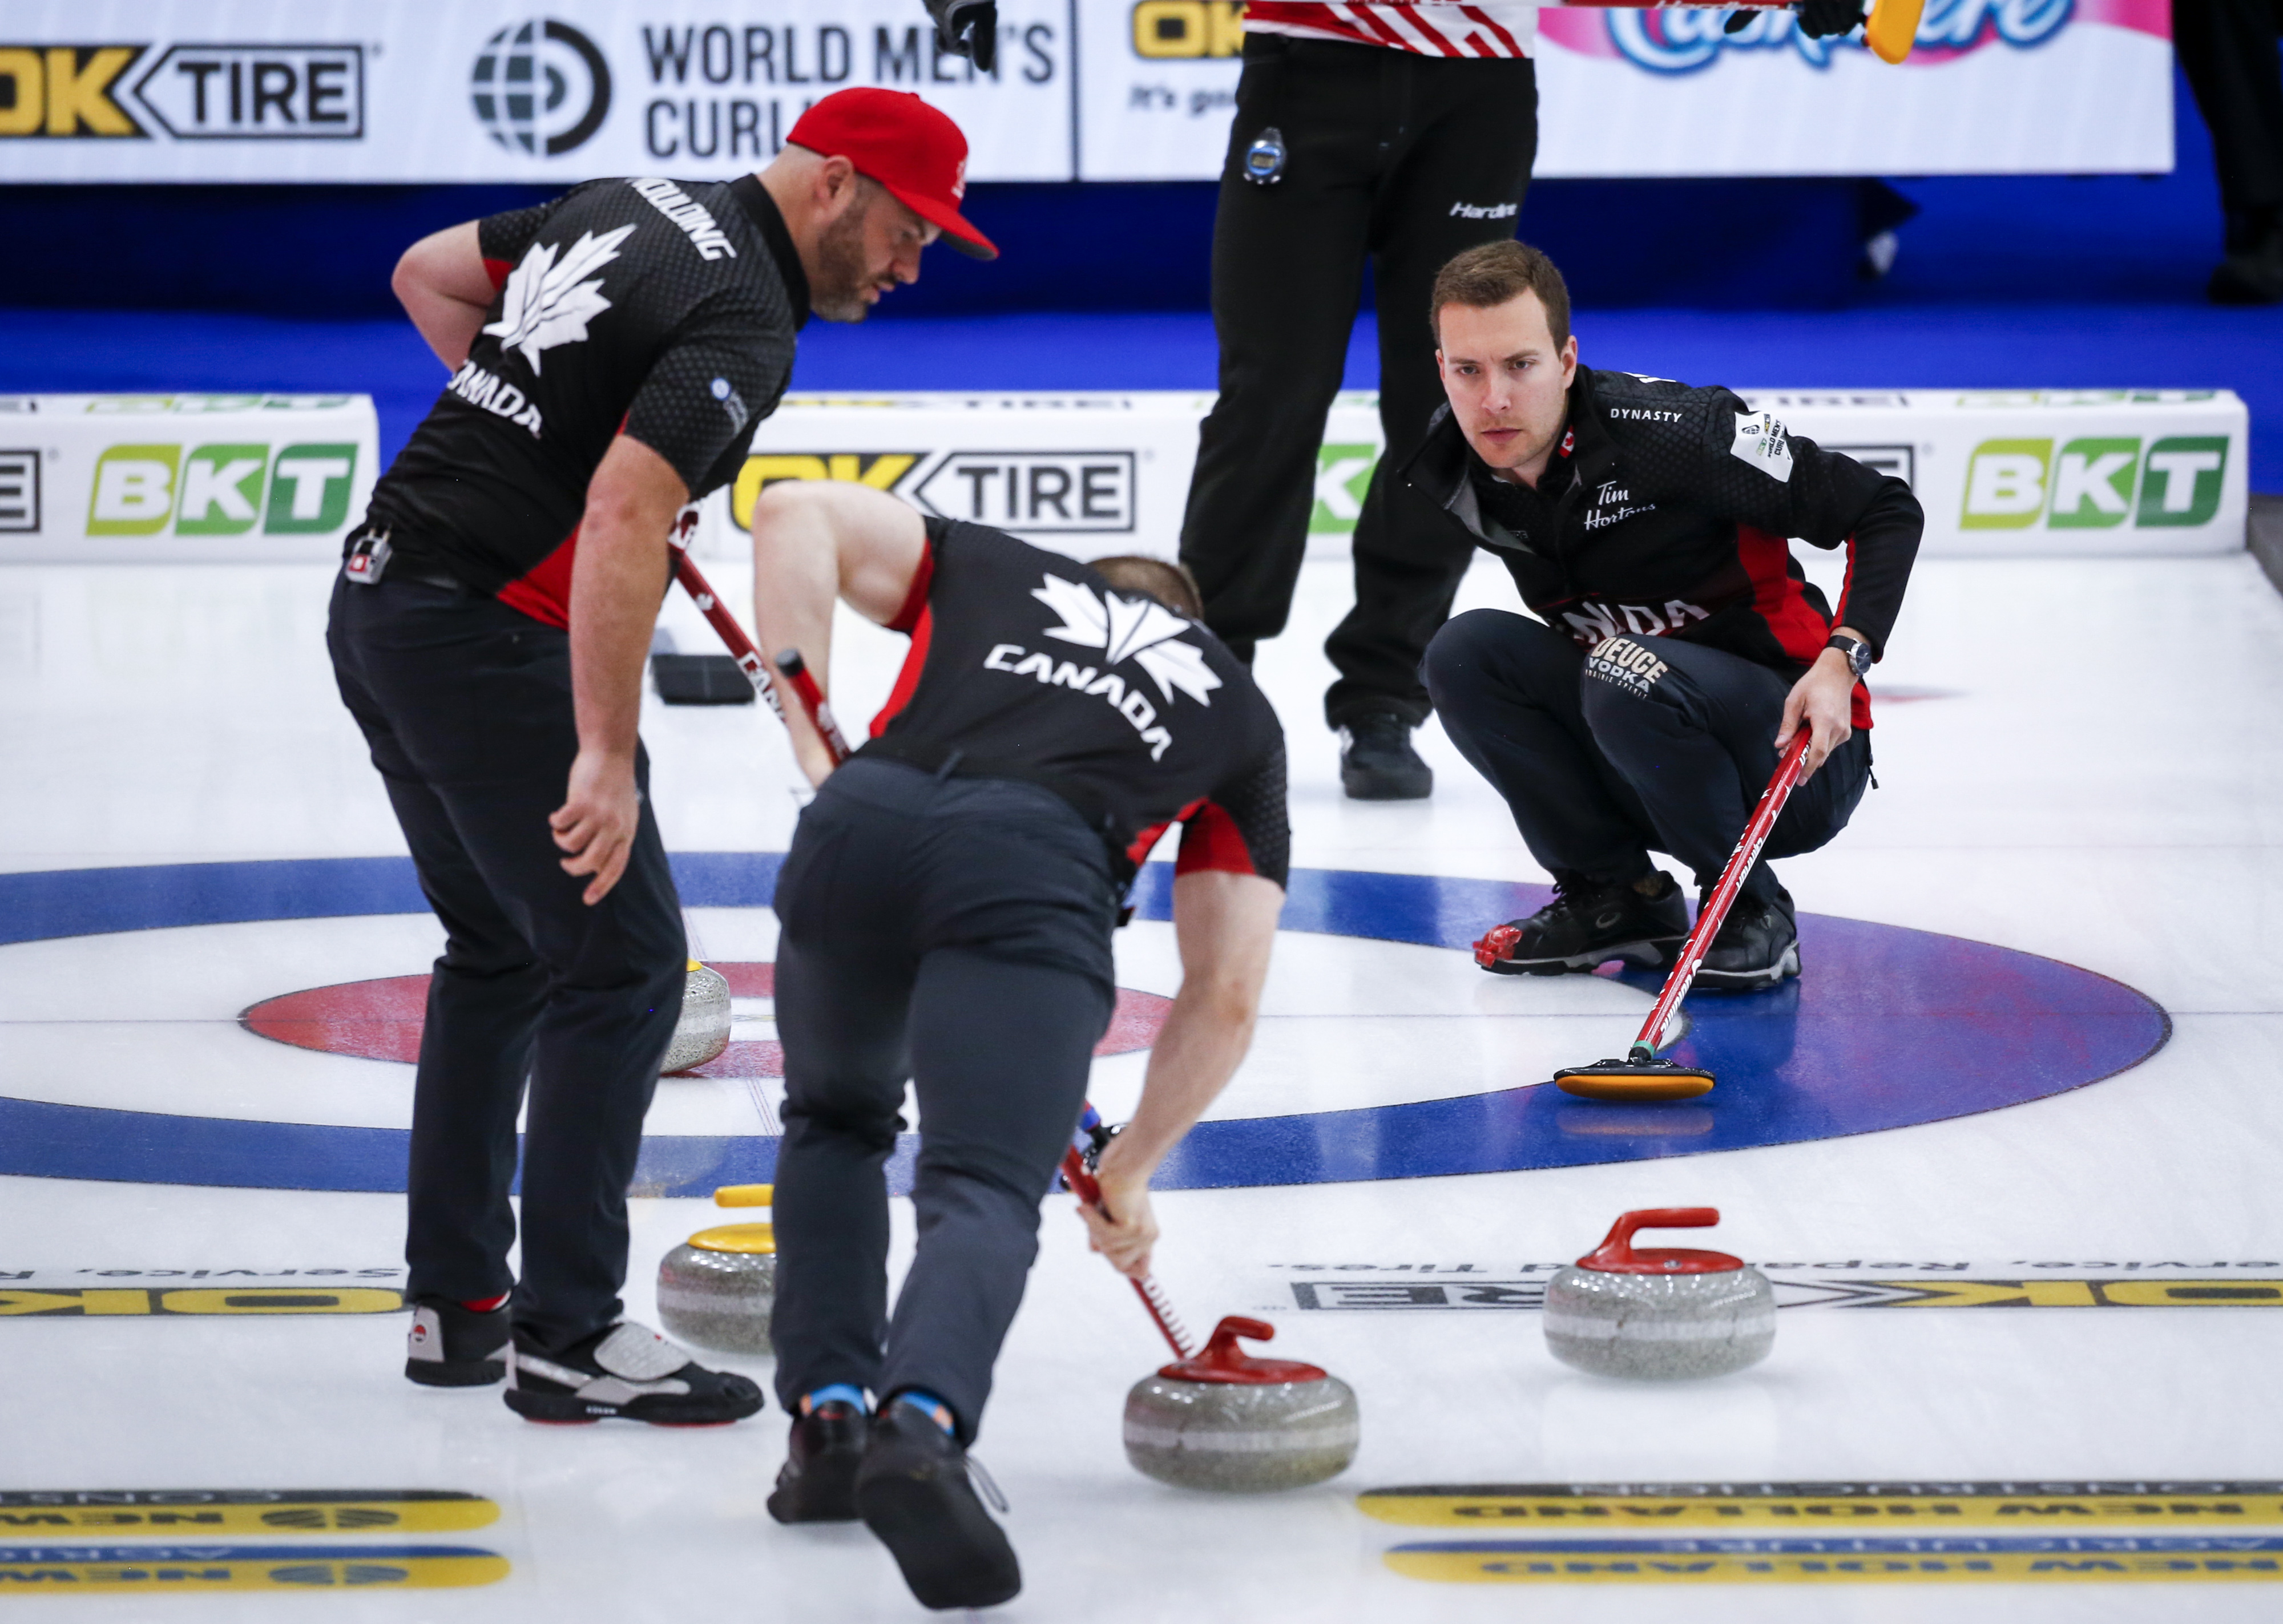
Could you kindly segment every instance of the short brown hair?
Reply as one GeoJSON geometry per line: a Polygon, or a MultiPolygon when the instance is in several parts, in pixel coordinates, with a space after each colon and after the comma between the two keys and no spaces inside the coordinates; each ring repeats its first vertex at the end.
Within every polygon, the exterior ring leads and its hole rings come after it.
{"type": "Polygon", "coordinates": [[[1543,307],[1556,350],[1564,347],[1570,335],[1570,298],[1562,274],[1541,251],[1517,240],[1503,240],[1470,248],[1450,260],[1438,273],[1430,298],[1430,322],[1439,346],[1439,314],[1445,306],[1456,304],[1473,308],[1492,309],[1528,291],[1536,294],[1543,307]]]}
{"type": "Polygon", "coordinates": [[[1090,567],[1118,590],[1146,596],[1192,620],[1203,618],[1201,589],[1191,572],[1183,565],[1144,556],[1123,555],[1093,560],[1090,567]]]}

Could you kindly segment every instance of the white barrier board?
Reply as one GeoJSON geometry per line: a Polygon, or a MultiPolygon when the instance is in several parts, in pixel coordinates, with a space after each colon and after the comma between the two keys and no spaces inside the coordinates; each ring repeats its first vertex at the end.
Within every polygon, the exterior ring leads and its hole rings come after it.
{"type": "MultiPolygon", "coordinates": [[[[1928,556],[2085,556],[2234,551],[2245,545],[2248,417],[2242,400],[2228,391],[1749,391],[1745,392],[1756,409],[1772,410],[1793,431],[1905,479],[1926,508],[1928,556]]],[[[793,396],[756,431],[752,453],[735,486],[711,498],[697,546],[701,556],[738,553],[754,496],[768,482],[789,478],[844,478],[895,493],[923,512],[988,523],[1081,559],[1128,551],[1173,554],[1208,394],[1139,392],[1123,394],[793,396]]],[[[1338,397],[1319,459],[1310,552],[1338,551],[1351,532],[1381,445],[1374,394],[1358,392],[1338,397]]]]}
{"type": "Polygon", "coordinates": [[[183,393],[163,395],[49,394],[0,396],[0,561],[266,562],[337,557],[347,529],[361,518],[378,471],[378,423],[370,396],[183,393]]]}
{"type": "MultiPolygon", "coordinates": [[[[970,141],[970,179],[996,181],[1212,179],[1223,165],[1243,40],[1241,0],[998,0],[999,62],[991,74],[939,51],[920,0],[555,0],[541,13],[514,0],[12,0],[0,12],[0,167],[12,181],[526,182],[565,186],[601,175],[728,178],[766,164],[807,105],[835,89],[868,84],[918,92],[958,120],[970,141]]],[[[2171,59],[2168,0],[1928,0],[1913,58],[1899,68],[1874,61],[1858,39],[1808,40],[1789,12],[1765,12],[1733,35],[1720,10],[1544,7],[1534,48],[1541,93],[1539,176],[2153,171],[2171,167],[2171,59]]]]}

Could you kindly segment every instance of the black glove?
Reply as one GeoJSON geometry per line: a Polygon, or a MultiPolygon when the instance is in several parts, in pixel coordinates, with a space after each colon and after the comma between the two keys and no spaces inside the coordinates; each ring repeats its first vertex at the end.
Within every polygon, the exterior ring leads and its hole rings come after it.
{"type": "Polygon", "coordinates": [[[1860,0],[1798,0],[1799,31],[1811,39],[1845,35],[1866,21],[1866,11],[1860,0]]]}
{"type": "Polygon", "coordinates": [[[994,67],[997,28],[996,0],[925,0],[927,10],[935,22],[941,48],[951,54],[971,58],[977,68],[987,73],[994,67]]]}

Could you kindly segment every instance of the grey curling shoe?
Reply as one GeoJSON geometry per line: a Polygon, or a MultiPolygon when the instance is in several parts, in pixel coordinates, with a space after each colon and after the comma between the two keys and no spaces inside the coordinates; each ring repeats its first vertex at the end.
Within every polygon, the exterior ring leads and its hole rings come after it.
{"type": "MultiPolygon", "coordinates": [[[[717,1226],[698,1232],[661,1260],[656,1294],[660,1323],[670,1334],[711,1350],[767,1356],[774,1351],[769,1335],[776,1274],[776,1251],[772,1224],[762,1222],[717,1226]]],[[[773,1185],[726,1185],[715,1191],[715,1204],[725,1208],[768,1207],[773,1198],[773,1185]]]]}
{"type": "Polygon", "coordinates": [[[731,991],[728,980],[717,971],[693,960],[688,961],[682,1014],[659,1069],[668,1075],[689,1070],[719,1057],[729,1046],[732,1020],[731,991]]]}
{"type": "Polygon", "coordinates": [[[1702,1227],[1718,1222],[1717,1208],[1641,1209],[1621,1215],[1599,1249],[1553,1275],[1545,1296],[1544,1329],[1549,1350],[1564,1363],[1595,1374],[1644,1379],[1680,1379],[1722,1375],[1748,1367],[1768,1356],[1776,1333],[1776,1306],[1771,1285],[1758,1270],[1724,1253],[1688,1249],[1634,1250],[1630,1239],[1641,1228],[1702,1227]]]}
{"type": "Polygon", "coordinates": [[[1355,1394],[1347,1385],[1313,1364],[1252,1357],[1241,1351],[1237,1339],[1269,1340],[1274,1328],[1263,1321],[1233,1316],[1222,1318],[1202,1354],[1161,1369],[1130,1389],[1124,1418],[1124,1441],[1128,1459],[1144,1475],[1179,1487],[1238,1492],[1257,1492],[1303,1487],[1327,1480],[1347,1468],[1360,1446],[1360,1417],[1355,1394]]]}

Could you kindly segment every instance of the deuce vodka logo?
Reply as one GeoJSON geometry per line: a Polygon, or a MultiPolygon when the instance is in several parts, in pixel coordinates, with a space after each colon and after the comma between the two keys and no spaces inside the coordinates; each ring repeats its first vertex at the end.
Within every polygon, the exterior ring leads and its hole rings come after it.
{"type": "Polygon", "coordinates": [[[324,534],[339,531],[347,519],[357,450],[354,442],[286,445],[272,460],[268,444],[211,444],[193,447],[185,459],[178,444],[116,445],[104,451],[96,466],[86,532],[89,536],[152,535],[166,530],[171,518],[176,536],[245,535],[257,527],[269,535],[324,534]]]}
{"type": "Polygon", "coordinates": [[[2143,452],[2138,437],[2083,437],[2064,442],[2056,456],[2053,439],[1993,439],[1977,445],[1969,462],[1960,525],[1966,530],[2023,530],[2043,522],[2046,529],[2105,529],[2131,524],[2135,529],[2194,527],[2210,523],[2221,503],[2228,450],[2225,436],[2174,436],[2157,439],[2143,452]]]}

